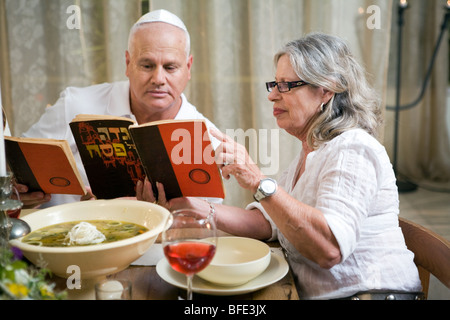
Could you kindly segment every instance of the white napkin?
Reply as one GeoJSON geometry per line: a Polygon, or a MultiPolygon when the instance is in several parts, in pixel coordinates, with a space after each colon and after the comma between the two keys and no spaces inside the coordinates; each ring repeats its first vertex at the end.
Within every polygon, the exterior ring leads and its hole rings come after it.
{"type": "Polygon", "coordinates": [[[272,253],[277,254],[277,255],[282,257],[285,258],[285,256],[282,248],[280,247],[271,247],[270,249],[272,253]]]}
{"type": "Polygon", "coordinates": [[[154,243],[142,256],[135,261],[131,263],[131,265],[150,266],[155,266],[164,256],[162,245],[162,244],[158,243],[154,243]]]}

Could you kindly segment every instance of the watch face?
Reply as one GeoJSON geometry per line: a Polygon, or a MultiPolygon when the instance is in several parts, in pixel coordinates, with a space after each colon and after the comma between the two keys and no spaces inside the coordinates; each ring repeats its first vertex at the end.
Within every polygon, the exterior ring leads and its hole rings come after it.
{"type": "Polygon", "coordinates": [[[276,183],[270,180],[263,180],[261,183],[261,188],[264,193],[269,194],[273,194],[276,190],[276,183]]]}

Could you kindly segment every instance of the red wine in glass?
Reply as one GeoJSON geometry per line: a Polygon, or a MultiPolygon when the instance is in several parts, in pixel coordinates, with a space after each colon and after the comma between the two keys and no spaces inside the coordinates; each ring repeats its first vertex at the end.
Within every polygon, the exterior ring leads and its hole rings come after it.
{"type": "Polygon", "coordinates": [[[214,256],[216,248],[214,244],[204,242],[188,241],[183,242],[179,242],[167,245],[164,248],[164,252],[170,265],[177,271],[188,275],[192,275],[204,269],[210,262],[214,256]]]}
{"type": "MultiPolygon", "coordinates": [[[[10,218],[19,218],[20,212],[21,214],[22,205],[21,203],[20,207],[17,207],[13,209],[5,211],[10,218]]],[[[21,201],[20,200],[20,195],[16,187],[12,186],[12,190],[14,194],[12,198],[15,200],[21,201]],[[14,196],[15,194],[15,198],[14,196]]]]}
{"type": "Polygon", "coordinates": [[[166,227],[162,233],[162,243],[165,256],[173,269],[186,275],[187,279],[187,299],[192,301],[192,280],[194,275],[208,266],[215,254],[217,242],[217,232],[214,217],[210,215],[204,218],[204,213],[191,209],[182,209],[172,212],[167,222],[166,227]]]}
{"type": "Polygon", "coordinates": [[[20,212],[21,212],[21,208],[13,210],[7,210],[7,215],[11,218],[17,218],[15,219],[19,218],[20,212]]]}

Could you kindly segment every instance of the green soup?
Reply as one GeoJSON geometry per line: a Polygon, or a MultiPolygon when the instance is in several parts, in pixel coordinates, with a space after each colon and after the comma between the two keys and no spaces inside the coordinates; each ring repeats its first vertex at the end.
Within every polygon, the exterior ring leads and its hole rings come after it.
{"type": "MultiPolygon", "coordinates": [[[[22,242],[33,245],[51,247],[65,247],[80,246],[80,244],[71,244],[68,238],[68,235],[71,229],[82,222],[87,222],[97,228],[106,238],[100,243],[108,243],[130,238],[147,232],[149,229],[143,226],[129,222],[106,220],[90,220],[88,221],[75,221],[56,224],[39,229],[32,232],[22,239],[22,242]]],[[[86,244],[84,245],[91,245],[96,243],[86,244]]]]}

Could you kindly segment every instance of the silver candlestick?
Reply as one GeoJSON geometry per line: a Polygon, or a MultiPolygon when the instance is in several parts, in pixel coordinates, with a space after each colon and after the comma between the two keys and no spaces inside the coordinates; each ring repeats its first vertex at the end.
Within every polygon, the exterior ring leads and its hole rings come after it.
{"type": "Polygon", "coordinates": [[[11,172],[7,172],[7,176],[0,176],[0,247],[7,247],[10,236],[11,229],[13,225],[12,221],[8,215],[8,211],[13,210],[19,210],[23,205],[21,201],[17,200],[11,199],[11,195],[13,190],[12,180],[13,176],[11,172]]]}

